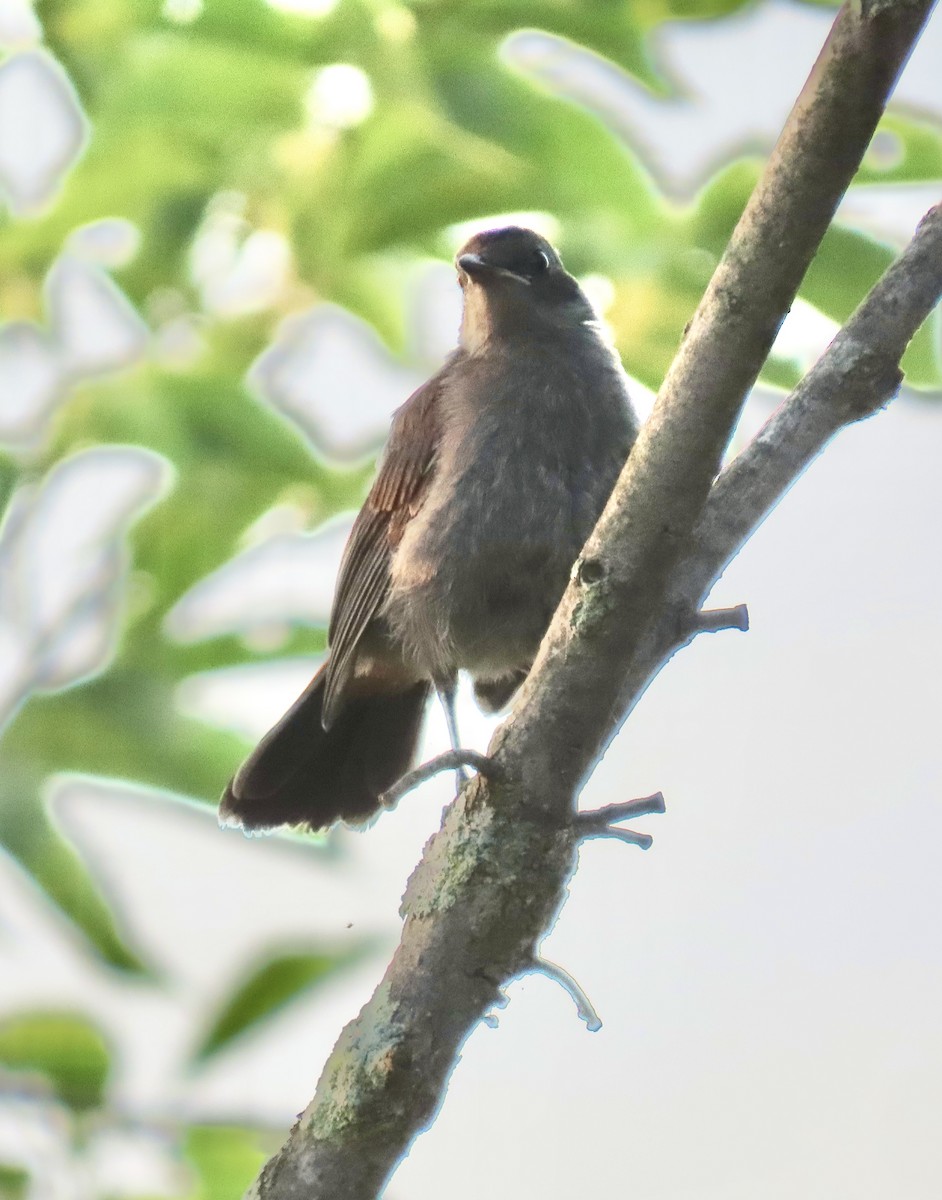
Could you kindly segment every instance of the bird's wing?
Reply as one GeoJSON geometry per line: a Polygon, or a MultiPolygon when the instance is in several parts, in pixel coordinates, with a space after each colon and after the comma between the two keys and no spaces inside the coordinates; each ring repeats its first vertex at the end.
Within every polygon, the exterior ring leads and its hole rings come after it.
{"type": "Polygon", "coordinates": [[[324,728],[328,727],[341,708],[344,687],[354,666],[358,644],[368,624],[375,617],[389,590],[391,556],[409,521],[420,509],[433,468],[438,439],[437,404],[447,367],[418,389],[397,411],[375,481],[354,524],[342,559],[328,634],[330,650],[323,709],[324,728]]]}

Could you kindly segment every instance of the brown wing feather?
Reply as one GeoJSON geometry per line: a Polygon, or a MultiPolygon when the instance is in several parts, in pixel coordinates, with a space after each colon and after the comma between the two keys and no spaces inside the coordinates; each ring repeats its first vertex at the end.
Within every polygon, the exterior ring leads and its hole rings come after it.
{"type": "Polygon", "coordinates": [[[436,402],[452,359],[446,367],[420,388],[396,411],[378,475],[354,524],[342,560],[328,634],[330,649],[322,718],[325,729],[336,718],[342,706],[344,689],[355,664],[358,643],[367,627],[375,617],[388,593],[391,556],[409,519],[418,511],[433,467],[438,435],[436,402]]]}

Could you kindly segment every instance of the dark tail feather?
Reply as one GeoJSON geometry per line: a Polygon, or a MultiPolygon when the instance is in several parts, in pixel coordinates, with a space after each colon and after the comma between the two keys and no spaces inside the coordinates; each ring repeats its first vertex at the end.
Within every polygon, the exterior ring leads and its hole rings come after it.
{"type": "Polygon", "coordinates": [[[325,828],[340,819],[353,823],[363,822],[380,810],[379,796],[408,770],[414,756],[430,685],[424,681],[399,691],[351,696],[327,732],[321,722],[326,670],[323,666],[303,693],[281,720],[268,732],[231,781],[220,802],[220,820],[251,830],[305,824],[316,830],[325,828]]]}

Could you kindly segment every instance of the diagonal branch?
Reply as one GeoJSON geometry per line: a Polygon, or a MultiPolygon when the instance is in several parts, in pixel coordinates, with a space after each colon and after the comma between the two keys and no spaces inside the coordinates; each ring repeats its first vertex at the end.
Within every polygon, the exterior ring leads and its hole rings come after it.
{"type": "Polygon", "coordinates": [[[831,343],[828,350],[743,452],[723,471],[715,485],[693,536],[694,551],[685,559],[682,584],[675,579],[674,592],[705,597],[716,579],[793,483],[843,426],[876,413],[895,395],[902,380],[899,363],[910,340],[938,303],[942,256],[942,204],[938,204],[924,216],[905,252],[893,263],[831,343]]]}
{"type": "MultiPolygon", "coordinates": [[[[465,1037],[501,997],[501,988],[538,958],[536,947],[558,913],[575,860],[577,836],[571,818],[575,794],[625,712],[677,644],[678,617],[699,607],[702,595],[787,484],[798,475],[815,447],[793,454],[790,424],[762,451],[747,451],[721,478],[706,503],[730,431],[826,226],[863,154],[893,83],[931,8],[930,0],[855,0],[844,7],[688,332],[651,418],[581,559],[597,561],[602,571],[576,571],[515,711],[496,734],[490,750],[504,778],[472,780],[446,812],[442,829],[430,842],[405,894],[403,940],[375,995],[343,1032],[322,1074],[314,1099],[249,1194],[264,1200],[368,1200],[377,1195],[412,1139],[433,1120],[465,1037]],[[763,476],[774,459],[780,480],[765,496],[749,468],[752,453],[768,454],[758,470],[763,476]],[[658,637],[662,627],[671,630],[666,649],[658,637]],[[742,519],[735,506],[753,505],[742,519]]],[[[833,427],[859,414],[864,394],[884,400],[898,381],[898,361],[921,316],[914,310],[903,320],[882,324],[884,362],[833,427]]],[[[942,288],[937,219],[932,218],[903,259],[924,284],[920,312],[942,288]]],[[[802,401],[816,414],[830,399],[810,383],[802,401]]],[[[816,370],[843,372],[837,340],[816,370]]]]}
{"type": "Polygon", "coordinates": [[[893,4],[849,0],[842,8],[702,300],[605,511],[582,552],[581,563],[592,561],[593,571],[577,570],[499,742],[508,772],[525,780],[527,794],[543,807],[562,813],[624,717],[625,674],[638,672],[636,660],[668,598],[671,577],[684,555],[748,392],[757,377],[806,270],[865,151],[896,78],[932,7],[932,0],[906,0],[893,4]],[[534,751],[537,744],[561,748],[547,763],[534,751]]]}
{"type": "MultiPolygon", "coordinates": [[[[827,349],[824,355],[753,439],[717,479],[692,536],[691,549],[672,579],[668,609],[692,610],[700,606],[727,566],[796,480],[843,427],[877,412],[895,396],[901,381],[899,363],[910,340],[937,304],[942,292],[942,206],[938,204],[923,218],[909,246],[884,274],[827,349]]],[[[635,703],[676,642],[675,624],[663,619],[651,628],[640,646],[623,683],[623,714],[635,703]]]]}

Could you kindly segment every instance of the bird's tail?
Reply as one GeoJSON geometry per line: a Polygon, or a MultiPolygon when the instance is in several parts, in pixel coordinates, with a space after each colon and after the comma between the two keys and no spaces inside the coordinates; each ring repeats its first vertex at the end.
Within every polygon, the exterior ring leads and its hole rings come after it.
{"type": "Polygon", "coordinates": [[[380,795],[407,771],[413,760],[430,685],[423,681],[392,692],[364,680],[358,694],[352,694],[327,731],[321,725],[326,663],[282,719],[268,732],[231,781],[220,802],[220,821],[252,830],[271,828],[281,825],[306,825],[315,830],[325,828],[340,819],[353,823],[363,823],[380,810],[380,795]]]}

